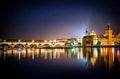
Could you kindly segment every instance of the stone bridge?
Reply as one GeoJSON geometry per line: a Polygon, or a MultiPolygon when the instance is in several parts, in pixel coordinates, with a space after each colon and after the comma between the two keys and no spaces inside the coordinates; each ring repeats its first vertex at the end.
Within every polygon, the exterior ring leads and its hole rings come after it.
{"type": "Polygon", "coordinates": [[[65,42],[53,41],[49,41],[37,42],[33,40],[31,41],[26,42],[19,40],[17,42],[13,42],[7,41],[0,42],[0,47],[5,46],[12,47],[16,47],[22,45],[20,46],[27,47],[35,47],[39,48],[46,47],[64,47],[65,46],[65,42]]]}

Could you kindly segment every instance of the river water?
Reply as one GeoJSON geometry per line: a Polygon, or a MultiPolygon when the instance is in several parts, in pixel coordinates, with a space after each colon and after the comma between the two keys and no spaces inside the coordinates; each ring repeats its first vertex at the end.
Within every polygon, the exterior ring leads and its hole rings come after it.
{"type": "Polygon", "coordinates": [[[19,48],[3,50],[1,48],[0,53],[0,79],[19,79],[17,78],[24,79],[81,79],[105,79],[119,79],[120,75],[120,48],[111,48],[113,47],[105,48],[92,48],[88,47],[90,48],[80,48],[62,49],[39,49],[31,48],[23,49],[19,48]]]}

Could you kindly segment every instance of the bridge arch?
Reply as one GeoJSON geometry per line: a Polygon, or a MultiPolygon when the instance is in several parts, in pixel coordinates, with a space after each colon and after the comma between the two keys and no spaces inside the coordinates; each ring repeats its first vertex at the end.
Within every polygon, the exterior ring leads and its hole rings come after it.
{"type": "Polygon", "coordinates": [[[55,47],[62,47],[64,45],[59,44],[55,44],[54,48],[55,47]]]}
{"type": "Polygon", "coordinates": [[[37,45],[35,44],[30,44],[30,47],[33,48],[37,48],[37,45]]]}
{"type": "Polygon", "coordinates": [[[1,44],[0,46],[2,47],[6,47],[8,48],[12,47],[8,44],[1,44]]]}
{"type": "Polygon", "coordinates": [[[22,44],[17,44],[14,46],[18,48],[20,46],[24,47],[22,48],[26,47],[22,44]]]}
{"type": "Polygon", "coordinates": [[[43,44],[42,47],[51,47],[51,45],[49,44],[43,44]]]}

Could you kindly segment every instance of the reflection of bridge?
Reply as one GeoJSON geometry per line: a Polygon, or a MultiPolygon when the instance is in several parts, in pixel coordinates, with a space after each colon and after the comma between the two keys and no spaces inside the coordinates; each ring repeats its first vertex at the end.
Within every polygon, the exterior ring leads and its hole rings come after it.
{"type": "MultiPolygon", "coordinates": [[[[103,61],[104,61],[104,64],[105,62],[107,66],[108,65],[110,69],[113,66],[114,62],[116,59],[116,57],[119,61],[120,57],[120,48],[80,48],[64,49],[42,49],[30,48],[19,50],[16,48],[15,49],[11,49],[3,50],[5,51],[0,50],[0,59],[3,58],[4,58],[5,61],[7,57],[12,56],[18,57],[19,60],[26,57],[31,57],[32,59],[37,58],[41,57],[39,58],[49,59],[63,59],[61,58],[65,59],[63,61],[67,59],[65,58],[73,58],[74,60],[76,59],[80,60],[86,64],[86,65],[91,63],[93,66],[97,63],[103,61]]],[[[119,62],[120,64],[120,61],[119,62]]]]}
{"type": "Polygon", "coordinates": [[[4,46],[13,47],[21,46],[20,45],[24,47],[34,47],[41,48],[44,47],[42,48],[47,47],[64,47],[65,46],[65,42],[53,41],[49,41],[37,42],[33,40],[28,42],[23,42],[20,40],[17,41],[19,42],[8,42],[6,41],[0,42],[0,46],[4,46]]]}

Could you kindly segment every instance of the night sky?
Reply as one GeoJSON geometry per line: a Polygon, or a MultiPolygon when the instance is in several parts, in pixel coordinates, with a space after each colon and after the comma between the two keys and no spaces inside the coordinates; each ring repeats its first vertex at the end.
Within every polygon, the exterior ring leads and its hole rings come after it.
{"type": "Polygon", "coordinates": [[[97,34],[103,34],[105,29],[107,26],[108,20],[109,20],[111,24],[111,28],[114,30],[112,31],[116,33],[120,32],[119,25],[120,27],[120,3],[118,0],[114,1],[116,0],[109,1],[111,0],[105,1],[107,0],[94,0],[96,1],[88,0],[89,1],[85,0],[81,1],[82,0],[32,0],[2,0],[0,2],[0,27],[0,38],[3,39],[36,39],[34,40],[43,39],[48,39],[67,38],[79,37],[83,36],[86,28],[90,31],[93,29],[97,34]]]}

